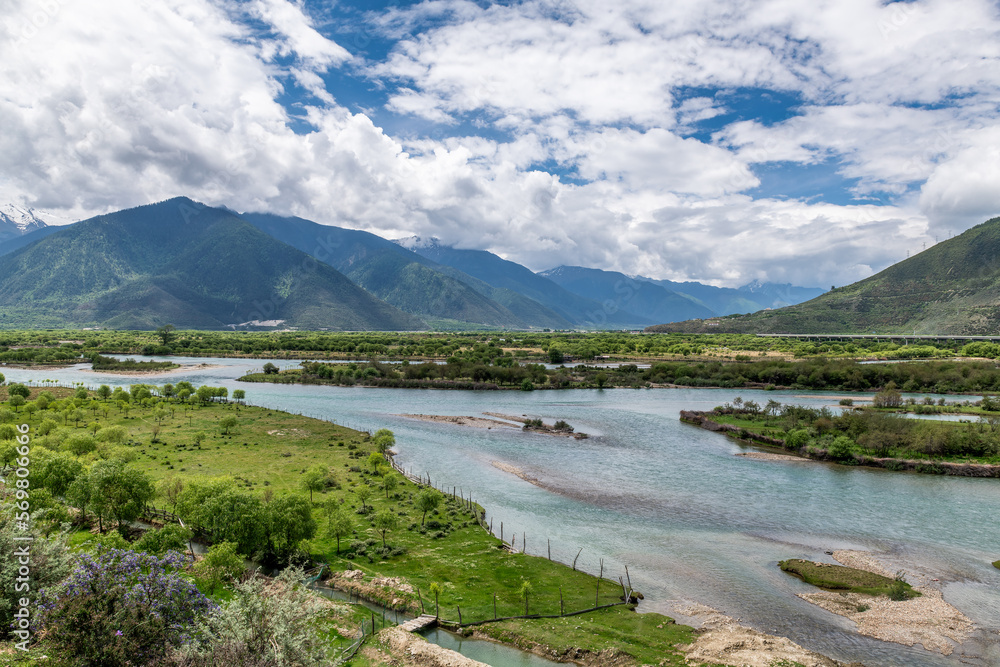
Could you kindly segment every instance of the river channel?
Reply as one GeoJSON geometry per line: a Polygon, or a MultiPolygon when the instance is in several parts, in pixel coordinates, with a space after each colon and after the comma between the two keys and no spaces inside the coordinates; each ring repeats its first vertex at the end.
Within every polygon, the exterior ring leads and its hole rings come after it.
{"type": "Polygon", "coordinates": [[[174,358],[178,363],[215,365],[146,379],[93,372],[83,365],[60,370],[0,369],[9,381],[82,382],[89,386],[188,381],[244,389],[249,403],[326,419],[358,429],[391,428],[397,436],[398,463],[417,474],[428,474],[438,488],[458,487],[486,507],[496,533],[502,520],[507,540],[514,532],[519,549],[526,535],[528,552],[544,555],[550,543],[553,558],[569,563],[582,547],[578,565],[596,573],[601,558],[615,579],[628,566],[633,586],[646,596],[639,609],[678,616],[674,606],[683,601],[703,602],[764,632],[781,635],[833,658],[872,665],[1000,665],[1000,572],[990,564],[1000,556],[1000,482],[989,480],[898,473],[809,462],[771,462],[734,456],[745,449],[723,436],[680,423],[680,409],[705,410],[742,396],[762,404],[770,399],[806,405],[834,405],[835,399],[796,392],[701,389],[518,391],[487,392],[358,388],[238,383],[235,378],[264,364],[263,360],[174,358]],[[898,570],[940,580],[945,597],[983,629],[949,656],[859,636],[850,622],[797,598],[811,587],[779,571],[777,561],[793,557],[833,562],[827,551],[859,548],[879,552],[898,570]],[[486,430],[403,418],[400,414],[480,415],[486,411],[566,421],[591,437],[579,440],[501,429],[486,430]],[[531,484],[493,464],[516,467],[538,482],[531,484]]]}

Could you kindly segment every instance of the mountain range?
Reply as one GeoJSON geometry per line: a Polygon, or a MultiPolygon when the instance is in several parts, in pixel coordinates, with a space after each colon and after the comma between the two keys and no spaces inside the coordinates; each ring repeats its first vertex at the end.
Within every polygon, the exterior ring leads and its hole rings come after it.
{"type": "Polygon", "coordinates": [[[182,197],[61,226],[50,226],[31,209],[3,206],[0,233],[0,327],[100,326],[114,328],[153,328],[169,323],[185,328],[282,327],[342,329],[562,329],[641,328],[655,323],[769,308],[785,299],[804,299],[822,290],[757,284],[737,289],[718,288],[697,283],[673,283],[580,267],[561,267],[539,274],[487,251],[458,249],[420,238],[391,241],[367,232],[320,224],[300,218],[213,208],[182,197]]]}
{"type": "Polygon", "coordinates": [[[661,324],[647,329],[653,331],[768,333],[896,333],[950,335],[996,335],[1000,324],[1000,218],[994,218],[929,248],[870,277],[847,286],[834,289],[814,299],[778,310],[764,311],[746,315],[661,324]]]}

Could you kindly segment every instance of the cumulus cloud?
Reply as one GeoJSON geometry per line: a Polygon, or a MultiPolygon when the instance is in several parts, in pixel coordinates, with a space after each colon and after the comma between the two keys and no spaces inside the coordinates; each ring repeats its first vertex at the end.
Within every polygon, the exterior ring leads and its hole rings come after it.
{"type": "Polygon", "coordinates": [[[966,228],[997,212],[999,135],[996,122],[998,18],[991,2],[969,0],[886,4],[872,0],[743,3],[732,0],[670,2],[531,1],[483,6],[462,0],[435,0],[371,16],[386,38],[399,40],[386,59],[374,62],[353,57],[313,21],[301,0],[170,0],[157,4],[117,0],[83,5],[55,0],[42,12],[28,0],[7,0],[0,41],[0,199],[80,217],[184,194],[211,204],[295,215],[397,237],[415,235],[492,250],[539,271],[560,264],[581,264],[664,278],[694,279],[732,285],[759,278],[813,285],[846,284],[902,258],[941,230],[966,228]],[[835,161],[858,195],[889,193],[892,204],[844,206],[747,195],[762,182],[753,169],[769,163],[815,163],[835,161]],[[352,113],[326,75],[333,70],[385,87],[387,112],[432,126],[433,131],[391,134],[363,113],[352,113]],[[738,117],[710,91],[744,87],[785,92],[802,103],[783,121],[738,117]],[[722,122],[711,138],[692,136],[700,121],[722,122]]]}

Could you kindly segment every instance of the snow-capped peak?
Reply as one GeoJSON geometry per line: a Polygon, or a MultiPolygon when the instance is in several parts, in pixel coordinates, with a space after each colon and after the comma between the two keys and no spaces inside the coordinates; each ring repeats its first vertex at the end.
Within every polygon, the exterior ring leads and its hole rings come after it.
{"type": "Polygon", "coordinates": [[[429,248],[440,247],[442,245],[439,239],[435,237],[426,238],[418,236],[409,237],[398,239],[394,239],[395,243],[409,250],[413,250],[415,248],[429,248]]]}
{"type": "Polygon", "coordinates": [[[69,220],[63,220],[53,215],[44,213],[31,208],[20,206],[13,204],[0,205],[0,227],[11,233],[16,229],[18,234],[24,234],[55,224],[66,224],[69,220]]]}

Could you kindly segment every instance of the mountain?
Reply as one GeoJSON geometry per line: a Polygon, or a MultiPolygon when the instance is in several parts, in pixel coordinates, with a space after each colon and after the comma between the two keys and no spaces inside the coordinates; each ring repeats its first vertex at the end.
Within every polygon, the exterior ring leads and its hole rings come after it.
{"type": "Polygon", "coordinates": [[[330,266],[316,263],[304,253],[267,235],[227,210],[208,207],[183,197],[81,221],[0,258],[0,324],[7,327],[76,326],[93,325],[123,329],[148,329],[171,323],[182,328],[212,329],[262,322],[313,329],[362,330],[413,330],[425,327],[422,322],[367,293],[330,266]]]}
{"type": "Polygon", "coordinates": [[[43,215],[30,208],[26,208],[11,204],[0,205],[0,240],[19,236],[48,226],[43,215]]]}
{"type": "Polygon", "coordinates": [[[618,272],[572,266],[561,266],[538,274],[552,281],[577,295],[605,304],[612,303],[617,310],[626,310],[644,318],[660,322],[674,322],[688,319],[710,317],[717,314],[691,298],[681,295],[654,283],[635,279],[618,272]]]}
{"type": "Polygon", "coordinates": [[[446,326],[450,323],[462,323],[499,328],[564,327],[569,324],[557,314],[517,294],[507,295],[486,285],[477,285],[475,280],[371,233],[320,224],[300,218],[257,213],[243,213],[241,217],[262,231],[336,268],[357,284],[380,298],[402,310],[419,316],[439,326],[446,326]]]}
{"type": "Polygon", "coordinates": [[[770,308],[779,308],[789,305],[794,305],[815,298],[825,291],[820,288],[799,287],[787,284],[763,283],[756,281],[738,288],[722,288],[695,282],[677,282],[666,280],[657,280],[638,276],[636,280],[647,281],[667,288],[672,291],[689,297],[710,310],[716,315],[726,315],[740,313],[749,313],[770,308]]]}
{"type": "Polygon", "coordinates": [[[595,300],[577,295],[543,276],[534,273],[522,265],[503,259],[489,251],[458,249],[442,245],[434,239],[428,240],[412,238],[396,241],[405,247],[437,263],[451,267],[492,287],[513,292],[525,296],[550,309],[575,326],[590,328],[629,328],[646,325],[653,320],[630,312],[607,306],[595,300]]]}
{"type": "Polygon", "coordinates": [[[0,205],[0,255],[8,253],[58,230],[69,221],[47,213],[40,212],[34,209],[10,204],[0,205]]]}
{"type": "Polygon", "coordinates": [[[1000,218],[994,218],[859,282],[833,290],[804,303],[775,310],[746,315],[659,325],[648,330],[660,331],[779,333],[916,333],[948,335],[996,335],[1000,323],[1000,218]]]}

